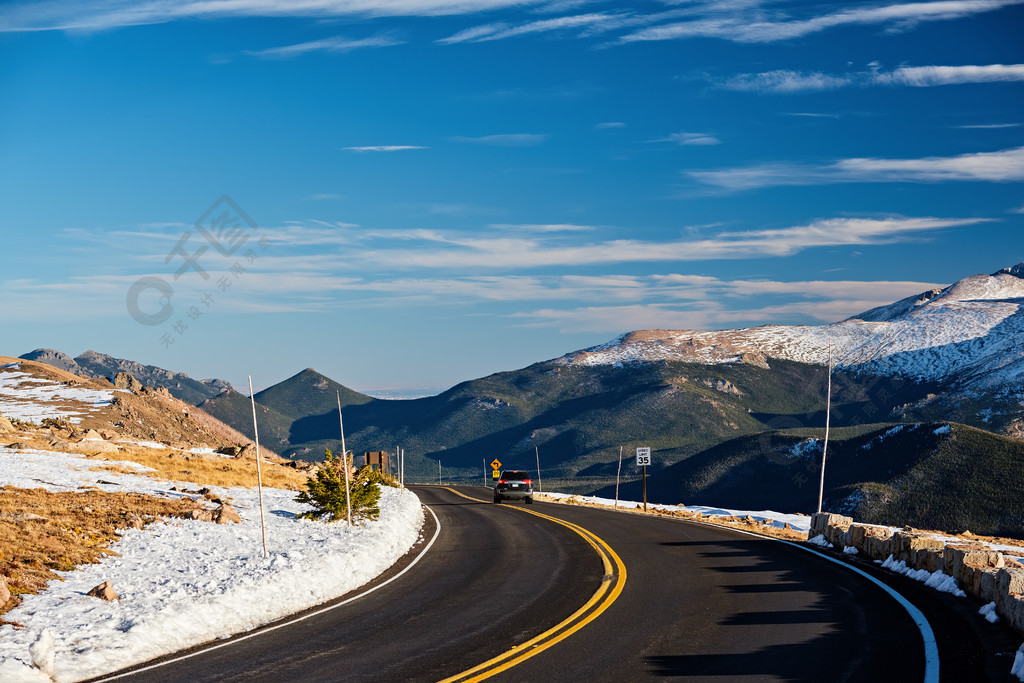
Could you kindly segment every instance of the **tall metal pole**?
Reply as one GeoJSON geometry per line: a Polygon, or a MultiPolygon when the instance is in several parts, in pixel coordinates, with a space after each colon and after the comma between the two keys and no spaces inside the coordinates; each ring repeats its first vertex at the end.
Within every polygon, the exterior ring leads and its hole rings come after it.
{"type": "Polygon", "coordinates": [[[258,428],[257,423],[253,388],[250,374],[249,378],[250,398],[251,398],[256,452],[256,459],[258,479],[258,496],[260,511],[263,552],[264,559],[268,557],[265,520],[262,491],[261,460],[259,450],[258,428]]]}
{"type": "Polygon", "coordinates": [[[543,493],[539,459],[539,449],[535,444],[535,450],[537,466],[538,486],[539,493],[543,493]]]}
{"type": "Polygon", "coordinates": [[[404,492],[404,448],[401,448],[400,450],[399,465],[399,469],[400,487],[404,492]]]}
{"type": "Polygon", "coordinates": [[[822,513],[824,480],[827,451],[829,438],[830,418],[831,393],[832,353],[831,339],[829,335],[828,346],[828,370],[826,420],[825,439],[824,439],[819,492],[817,512],[822,513]]]}
{"type": "Polygon", "coordinates": [[[341,434],[342,448],[342,468],[344,472],[346,496],[347,518],[348,524],[352,526],[352,515],[350,495],[349,468],[345,440],[341,405],[340,400],[340,391],[338,391],[337,396],[339,415],[339,425],[341,434]]]}
{"type": "Polygon", "coordinates": [[[617,508],[619,497],[619,484],[621,471],[622,457],[623,448],[620,444],[618,467],[616,481],[615,506],[613,507],[617,508]]]}
{"type": "Polygon", "coordinates": [[[438,475],[439,487],[441,484],[441,460],[438,460],[438,475]]]}
{"type": "Polygon", "coordinates": [[[642,480],[643,502],[643,506],[644,512],[647,512],[647,504],[646,481],[646,473],[647,467],[645,464],[642,468],[642,480]]]}

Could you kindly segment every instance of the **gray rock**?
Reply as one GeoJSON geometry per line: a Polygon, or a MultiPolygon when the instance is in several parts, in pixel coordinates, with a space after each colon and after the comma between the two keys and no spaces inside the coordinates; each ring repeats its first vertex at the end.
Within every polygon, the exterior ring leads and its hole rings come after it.
{"type": "Polygon", "coordinates": [[[142,383],[129,372],[116,372],[113,376],[111,381],[117,389],[126,389],[135,392],[140,392],[144,388],[142,383]]]}

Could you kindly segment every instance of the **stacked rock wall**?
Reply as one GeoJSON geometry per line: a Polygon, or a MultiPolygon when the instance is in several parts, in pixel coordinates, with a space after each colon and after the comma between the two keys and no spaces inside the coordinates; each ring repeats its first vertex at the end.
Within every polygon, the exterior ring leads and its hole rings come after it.
{"type": "Polygon", "coordinates": [[[859,554],[874,560],[885,560],[891,556],[897,561],[904,561],[909,568],[931,572],[940,571],[956,579],[965,592],[984,603],[995,603],[997,613],[1004,622],[1024,635],[1024,565],[1021,558],[1010,557],[981,543],[963,542],[950,542],[935,535],[912,530],[894,531],[885,527],[853,523],[851,518],[831,513],[817,513],[812,515],[809,539],[821,535],[836,548],[855,547],[859,554]]]}

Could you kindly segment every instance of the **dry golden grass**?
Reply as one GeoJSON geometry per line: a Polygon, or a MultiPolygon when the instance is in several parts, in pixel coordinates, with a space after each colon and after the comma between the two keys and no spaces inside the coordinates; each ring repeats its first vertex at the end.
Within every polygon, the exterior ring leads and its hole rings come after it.
{"type": "MultiPolygon", "coordinates": [[[[130,461],[152,468],[157,472],[138,472],[156,478],[194,483],[203,486],[237,487],[257,487],[256,461],[249,459],[239,459],[214,455],[194,454],[168,449],[155,449],[128,446],[123,452],[90,457],[89,460],[111,460],[130,461]]],[[[308,474],[280,464],[273,459],[262,462],[262,484],[268,487],[300,491],[304,487],[308,474]]],[[[100,465],[112,471],[121,472],[129,471],[122,464],[100,465]]]]}
{"type": "Polygon", "coordinates": [[[135,493],[107,493],[95,490],[68,492],[51,492],[41,489],[24,489],[6,486],[0,488],[0,572],[5,577],[12,596],[0,609],[0,615],[21,603],[20,595],[39,592],[49,580],[59,578],[55,572],[72,570],[78,565],[96,563],[105,555],[114,553],[106,546],[118,538],[117,530],[154,522],[158,517],[181,516],[195,508],[193,500],[172,500],[135,493]]]}

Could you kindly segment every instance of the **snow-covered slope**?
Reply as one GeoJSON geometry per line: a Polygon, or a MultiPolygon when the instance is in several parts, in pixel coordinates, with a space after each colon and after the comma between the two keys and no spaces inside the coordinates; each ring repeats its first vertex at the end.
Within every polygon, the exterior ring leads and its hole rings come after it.
{"type": "Polygon", "coordinates": [[[935,290],[871,310],[848,320],[821,326],[790,326],[774,325],[723,331],[691,331],[647,330],[631,332],[607,344],[566,355],[563,362],[590,365],[673,360],[711,364],[742,362],[768,366],[773,358],[823,365],[828,362],[830,343],[834,361],[839,367],[919,380],[950,382],[965,388],[1015,390],[1024,393],[1024,262],[993,274],[971,276],[942,290],[935,290]]]}

